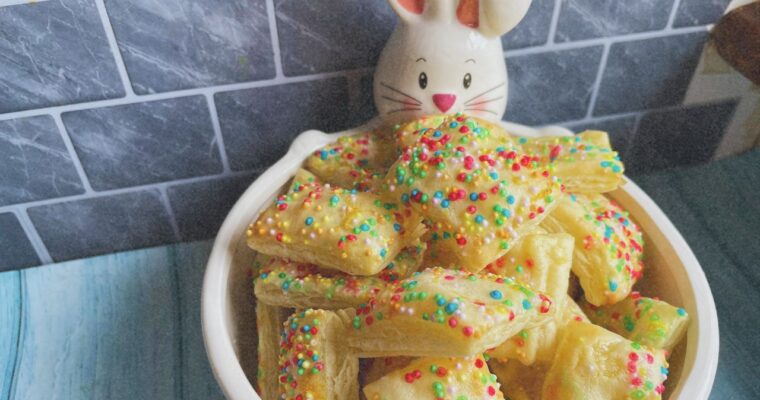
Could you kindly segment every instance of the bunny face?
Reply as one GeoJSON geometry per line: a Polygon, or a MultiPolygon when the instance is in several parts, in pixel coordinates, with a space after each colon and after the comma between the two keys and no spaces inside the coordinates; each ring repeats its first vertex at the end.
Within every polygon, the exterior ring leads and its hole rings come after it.
{"type": "Polygon", "coordinates": [[[382,52],[374,77],[374,100],[381,117],[388,123],[393,124],[431,114],[464,112],[488,120],[500,120],[505,110],[507,98],[507,73],[499,36],[513,27],[524,15],[529,5],[530,0],[388,0],[402,21],[396,28],[382,52]]]}

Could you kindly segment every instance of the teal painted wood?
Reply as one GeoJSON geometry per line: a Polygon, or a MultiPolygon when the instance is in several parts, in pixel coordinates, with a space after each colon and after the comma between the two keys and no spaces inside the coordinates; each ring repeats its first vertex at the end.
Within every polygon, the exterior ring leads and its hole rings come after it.
{"type": "Polygon", "coordinates": [[[206,264],[212,247],[210,242],[203,242],[198,244],[177,246],[174,258],[175,269],[179,286],[180,315],[181,337],[181,359],[182,365],[180,378],[182,383],[181,391],[182,399],[187,400],[200,400],[225,399],[214,378],[206,354],[202,336],[200,305],[202,283],[206,264]]]}
{"type": "Polygon", "coordinates": [[[180,352],[176,342],[179,335],[176,279],[172,267],[171,248],[160,248],[110,255],[22,271],[25,283],[24,326],[20,346],[13,397],[18,400],[83,399],[171,399],[179,397],[176,379],[180,374],[180,352]]]}
{"type": "Polygon", "coordinates": [[[716,302],[721,336],[719,364],[711,399],[760,399],[760,383],[757,379],[757,372],[760,368],[760,341],[756,340],[757,328],[760,324],[760,287],[757,280],[760,272],[760,212],[757,208],[760,197],[760,150],[747,155],[701,167],[637,177],[635,179],[665,212],[686,239],[703,267],[716,302]]]}
{"type": "Polygon", "coordinates": [[[11,391],[17,355],[17,347],[21,322],[21,295],[20,272],[14,271],[12,272],[0,273],[0,400],[7,400],[11,391]]]}

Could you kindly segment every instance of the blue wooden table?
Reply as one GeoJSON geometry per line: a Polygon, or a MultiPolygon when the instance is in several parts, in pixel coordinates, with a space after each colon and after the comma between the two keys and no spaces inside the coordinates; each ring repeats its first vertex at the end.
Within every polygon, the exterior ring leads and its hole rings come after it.
{"type": "MultiPolygon", "coordinates": [[[[0,274],[0,400],[77,399],[219,399],[223,397],[209,369],[201,337],[199,299],[205,262],[211,249],[208,241],[129,252],[0,274]]],[[[760,399],[760,343],[757,332],[760,322],[760,150],[750,154],[705,166],[634,178],[665,211],[689,242],[705,270],[717,304],[721,333],[721,355],[712,399],[760,399]]]]}

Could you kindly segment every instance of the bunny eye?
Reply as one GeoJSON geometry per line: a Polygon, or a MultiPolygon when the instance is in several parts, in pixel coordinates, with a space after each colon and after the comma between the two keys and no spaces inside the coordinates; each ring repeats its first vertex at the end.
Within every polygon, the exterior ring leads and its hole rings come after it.
{"type": "Polygon", "coordinates": [[[428,84],[428,80],[427,76],[423,71],[419,76],[418,81],[420,88],[424,89],[426,88],[428,84]]]}
{"type": "Polygon", "coordinates": [[[468,73],[464,76],[463,81],[463,85],[465,89],[468,89],[471,85],[472,81],[472,77],[470,73],[468,73]]]}

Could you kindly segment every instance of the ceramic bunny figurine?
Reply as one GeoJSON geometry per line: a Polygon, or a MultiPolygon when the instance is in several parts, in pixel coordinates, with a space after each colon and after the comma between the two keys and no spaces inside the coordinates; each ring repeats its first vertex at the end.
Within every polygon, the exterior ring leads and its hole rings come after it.
{"type": "Polygon", "coordinates": [[[374,77],[374,101],[380,116],[386,123],[393,124],[414,119],[423,115],[462,112],[488,120],[500,121],[506,108],[508,83],[506,68],[500,36],[514,28],[527,12],[532,0],[388,0],[401,20],[392,34],[380,57],[374,77]]]}

